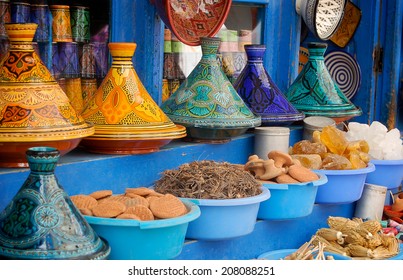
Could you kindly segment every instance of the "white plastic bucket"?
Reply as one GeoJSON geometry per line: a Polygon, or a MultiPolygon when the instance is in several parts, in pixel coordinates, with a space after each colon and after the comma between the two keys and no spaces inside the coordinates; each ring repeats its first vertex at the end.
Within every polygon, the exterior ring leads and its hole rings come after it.
{"type": "Polygon", "coordinates": [[[255,135],[254,144],[254,153],[259,156],[259,158],[266,160],[268,159],[268,153],[273,150],[278,150],[288,154],[289,145],[290,131],[289,127],[257,127],[254,131],[255,135]]]}
{"type": "Polygon", "coordinates": [[[361,198],[357,201],[355,211],[355,217],[372,220],[378,220],[378,221],[382,219],[383,211],[385,203],[386,195],[387,191],[387,187],[378,185],[371,184],[365,183],[364,188],[361,198]]]}

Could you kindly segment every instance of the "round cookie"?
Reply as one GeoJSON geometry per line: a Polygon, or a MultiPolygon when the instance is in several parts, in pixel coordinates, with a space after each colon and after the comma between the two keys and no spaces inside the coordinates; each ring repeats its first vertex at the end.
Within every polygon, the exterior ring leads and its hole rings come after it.
{"type": "Polygon", "coordinates": [[[150,209],[154,215],[156,217],[161,219],[168,218],[172,218],[180,216],[185,214],[187,211],[186,207],[180,199],[173,195],[169,194],[166,194],[162,197],[157,198],[159,199],[154,199],[150,201],[150,209]]]}
{"type": "Polygon", "coordinates": [[[99,199],[100,199],[111,196],[112,194],[112,190],[98,190],[100,191],[96,191],[88,195],[98,200],[99,199]]]}
{"type": "Polygon", "coordinates": [[[145,221],[154,220],[154,216],[150,209],[147,207],[143,205],[136,205],[125,209],[127,210],[123,213],[129,214],[133,214],[139,217],[141,221],[145,221]]]}
{"type": "Polygon", "coordinates": [[[99,217],[110,218],[115,217],[121,214],[126,210],[126,206],[122,202],[116,201],[108,201],[106,202],[100,203],[96,206],[91,209],[94,216],[99,217]]]}
{"type": "Polygon", "coordinates": [[[94,198],[88,195],[79,194],[77,195],[70,196],[70,198],[74,205],[79,209],[91,209],[97,205],[98,205],[98,201],[94,198]]]}

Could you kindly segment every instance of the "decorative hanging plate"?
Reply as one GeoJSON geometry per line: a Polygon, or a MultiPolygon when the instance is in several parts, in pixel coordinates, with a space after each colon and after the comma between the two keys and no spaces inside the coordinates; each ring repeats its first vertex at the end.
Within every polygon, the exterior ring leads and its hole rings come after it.
{"type": "Polygon", "coordinates": [[[357,92],[360,86],[361,82],[361,71],[358,63],[354,57],[348,53],[344,51],[333,51],[325,56],[325,63],[328,70],[333,79],[338,85],[340,89],[344,94],[347,98],[351,99],[357,92]]]}
{"type": "Polygon", "coordinates": [[[200,45],[200,37],[213,37],[218,32],[225,21],[229,12],[231,6],[232,0],[152,0],[155,6],[157,11],[161,18],[167,26],[181,42],[188,45],[195,46],[200,45]]]}
{"type": "Polygon", "coordinates": [[[347,45],[354,35],[360,22],[362,13],[360,9],[350,1],[348,1],[346,7],[341,24],[336,32],[330,39],[336,45],[343,48],[347,45]]]}

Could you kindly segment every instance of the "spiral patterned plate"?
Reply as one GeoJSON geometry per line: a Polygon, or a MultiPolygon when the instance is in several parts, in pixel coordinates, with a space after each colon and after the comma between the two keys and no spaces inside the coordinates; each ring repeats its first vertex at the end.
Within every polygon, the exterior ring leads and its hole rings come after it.
{"type": "Polygon", "coordinates": [[[361,82],[361,71],[358,63],[354,57],[348,53],[344,51],[332,51],[325,56],[325,64],[327,68],[333,79],[337,84],[346,97],[350,99],[356,94],[360,86],[361,82]]]}

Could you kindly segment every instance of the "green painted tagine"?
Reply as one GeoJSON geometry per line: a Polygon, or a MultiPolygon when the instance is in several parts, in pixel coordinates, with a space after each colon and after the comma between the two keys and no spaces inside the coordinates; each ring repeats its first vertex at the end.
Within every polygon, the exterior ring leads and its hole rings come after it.
{"type": "Polygon", "coordinates": [[[174,93],[161,105],[161,108],[174,123],[182,125],[186,127],[189,138],[194,141],[207,142],[223,142],[228,141],[233,137],[238,136],[246,132],[249,128],[253,128],[261,125],[261,117],[254,114],[243,101],[223,71],[217,58],[217,53],[220,42],[220,38],[212,37],[201,37],[202,58],[190,74],[174,93]]]}
{"type": "Polygon", "coordinates": [[[96,260],[107,259],[111,249],[107,241],[100,238],[85,220],[55,177],[54,171],[61,153],[56,149],[51,147],[34,147],[27,150],[26,154],[31,172],[25,182],[5,209],[0,214],[0,259],[39,260],[96,260]]]}
{"type": "Polygon", "coordinates": [[[324,62],[324,54],[327,48],[327,44],[323,43],[308,43],[309,59],[297,77],[288,89],[283,93],[298,111],[304,112],[305,116],[321,116],[333,118],[338,123],[345,121],[362,114],[361,109],[357,108],[344,94],[333,80],[324,62]]]}

